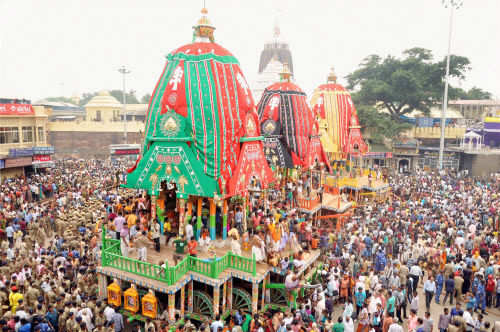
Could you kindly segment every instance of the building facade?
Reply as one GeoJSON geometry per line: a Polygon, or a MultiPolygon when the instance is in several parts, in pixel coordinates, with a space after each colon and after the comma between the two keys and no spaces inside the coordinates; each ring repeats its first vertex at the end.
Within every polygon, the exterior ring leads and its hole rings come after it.
{"type": "Polygon", "coordinates": [[[106,91],[102,91],[84,106],[85,116],[66,119],[55,118],[48,123],[50,135],[50,142],[55,148],[57,157],[62,158],[70,157],[81,158],[106,158],[110,156],[109,146],[116,144],[137,144],[143,141],[144,123],[148,104],[127,104],[124,112],[123,105],[106,91]]]}
{"type": "Polygon", "coordinates": [[[53,148],[48,144],[47,130],[48,116],[44,107],[38,106],[34,106],[27,100],[13,100],[7,103],[0,104],[0,178],[2,181],[6,178],[24,175],[37,169],[52,166],[52,155],[54,152],[53,148]]]}

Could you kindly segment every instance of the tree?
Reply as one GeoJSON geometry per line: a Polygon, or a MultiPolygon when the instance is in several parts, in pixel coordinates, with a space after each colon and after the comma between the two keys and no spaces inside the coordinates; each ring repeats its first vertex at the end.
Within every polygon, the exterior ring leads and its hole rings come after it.
{"type": "MultiPolygon", "coordinates": [[[[129,91],[131,92],[126,93],[126,103],[129,104],[139,104],[139,102],[136,96],[135,95],[135,91],[133,90],[129,91]]],[[[121,103],[123,102],[123,94],[122,90],[112,90],[108,93],[114,97],[121,103]]]]}
{"type": "Polygon", "coordinates": [[[492,93],[486,91],[482,89],[477,87],[473,87],[468,91],[467,92],[462,90],[464,94],[460,95],[460,99],[471,100],[479,100],[492,99],[492,93]]]}
{"type": "Polygon", "coordinates": [[[92,98],[98,94],[97,92],[92,92],[94,93],[83,93],[80,100],[80,106],[85,106],[92,98]]]}
{"type": "Polygon", "coordinates": [[[141,103],[145,104],[149,104],[151,98],[151,94],[147,93],[149,94],[145,94],[141,99],[141,103]]]}
{"type": "Polygon", "coordinates": [[[357,113],[360,124],[364,129],[366,135],[368,133],[371,143],[384,144],[385,138],[390,140],[399,136],[403,132],[411,128],[411,124],[401,121],[394,121],[390,114],[386,113],[381,113],[374,107],[360,104],[356,104],[356,94],[352,95],[355,104],[357,105],[357,113]]]}
{"type": "MultiPolygon", "coordinates": [[[[444,80],[446,64],[446,58],[438,62],[433,61],[432,51],[421,48],[413,48],[403,52],[404,58],[398,58],[389,55],[384,59],[377,55],[371,55],[364,59],[359,68],[347,76],[349,89],[357,90],[357,98],[361,105],[371,106],[379,110],[385,109],[394,120],[399,121],[401,115],[408,114],[415,110],[428,114],[432,105],[442,102],[444,87],[444,80]]],[[[468,58],[454,55],[450,57],[450,78],[463,79],[470,68],[468,58]]],[[[456,97],[456,89],[450,88],[450,96],[451,100],[456,97]]]]}

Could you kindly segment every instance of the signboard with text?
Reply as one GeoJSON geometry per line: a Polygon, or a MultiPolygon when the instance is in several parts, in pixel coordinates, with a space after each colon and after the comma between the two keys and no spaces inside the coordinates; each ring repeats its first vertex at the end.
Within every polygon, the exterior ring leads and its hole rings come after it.
{"type": "Polygon", "coordinates": [[[49,155],[36,155],[34,156],[33,157],[33,162],[47,162],[51,161],[51,156],[49,155]]]}
{"type": "Polygon", "coordinates": [[[117,149],[112,151],[112,154],[117,155],[136,155],[140,153],[140,149],[117,149]]]}
{"type": "Polygon", "coordinates": [[[34,115],[34,110],[31,104],[0,104],[0,115],[16,115],[20,116],[27,115],[34,115]]]}
{"type": "Polygon", "coordinates": [[[54,154],[54,148],[53,146],[49,146],[47,147],[34,147],[32,148],[34,156],[35,155],[45,155],[54,154]]]}
{"type": "Polygon", "coordinates": [[[32,164],[32,157],[23,157],[19,158],[5,159],[5,168],[20,167],[24,166],[28,166],[32,164]]]}
{"type": "Polygon", "coordinates": [[[9,149],[9,157],[23,157],[32,156],[33,154],[33,148],[19,148],[17,149],[9,149]]]}

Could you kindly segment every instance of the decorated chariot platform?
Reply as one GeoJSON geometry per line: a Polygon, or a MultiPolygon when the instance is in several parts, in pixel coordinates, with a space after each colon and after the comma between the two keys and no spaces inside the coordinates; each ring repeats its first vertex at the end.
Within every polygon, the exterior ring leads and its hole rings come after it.
{"type": "MultiPolygon", "coordinates": [[[[136,251],[131,250],[129,256],[123,256],[120,250],[120,241],[108,238],[103,228],[101,265],[97,268],[99,284],[99,297],[104,298],[108,297],[110,285],[117,286],[124,292],[132,287],[145,291],[153,291],[158,298],[165,296],[166,306],[158,305],[158,313],[166,309],[173,318],[177,312],[182,318],[187,317],[196,319],[213,318],[219,314],[226,315],[235,309],[250,313],[255,313],[270,305],[283,308],[290,304],[283,288],[267,288],[265,284],[283,284],[286,272],[277,267],[264,263],[257,263],[248,250],[244,251],[241,256],[235,255],[230,251],[230,244],[218,238],[219,245],[211,247],[210,252],[202,249],[197,257],[186,255],[174,266],[175,247],[163,245],[159,253],[149,248],[146,262],[138,260],[136,251]],[[158,262],[166,262],[165,266],[160,266],[158,262]]],[[[299,276],[313,275],[318,267],[317,261],[320,255],[319,249],[305,253],[304,264],[295,273],[299,276]]],[[[286,249],[280,254],[291,256],[291,251],[286,249]]]]}

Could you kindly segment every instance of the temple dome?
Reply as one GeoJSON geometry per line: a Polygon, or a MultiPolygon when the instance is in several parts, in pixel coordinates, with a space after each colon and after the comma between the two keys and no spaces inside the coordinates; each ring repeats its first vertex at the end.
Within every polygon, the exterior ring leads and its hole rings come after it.
{"type": "Polygon", "coordinates": [[[84,106],[85,108],[89,107],[110,108],[108,109],[114,108],[118,108],[122,107],[122,104],[106,90],[101,90],[97,95],[90,99],[90,101],[84,106]]]}
{"type": "Polygon", "coordinates": [[[206,10],[202,10],[203,16],[194,27],[194,37],[192,43],[179,47],[167,55],[166,64],[155,89],[149,107],[145,130],[146,138],[144,149],[145,155],[152,146],[147,142],[178,140],[187,141],[199,167],[207,177],[219,183],[219,188],[224,188],[237,168],[240,151],[240,139],[247,135],[250,128],[255,136],[259,133],[251,128],[259,128],[258,119],[252,94],[237,60],[228,50],[214,42],[213,32],[215,28],[208,19],[206,10]]]}
{"type": "Polygon", "coordinates": [[[266,156],[271,163],[273,158],[281,166],[290,168],[295,166],[310,167],[315,161],[328,164],[327,158],[322,151],[321,144],[315,140],[318,133],[318,125],[315,117],[307,102],[307,96],[299,86],[291,81],[291,71],[286,63],[280,74],[282,82],[274,83],[267,87],[263,93],[258,105],[258,113],[262,126],[262,130],[269,144],[265,144],[266,156]],[[279,156],[279,161],[268,154],[279,156]]]}
{"type": "Polygon", "coordinates": [[[326,84],[321,84],[315,89],[311,98],[311,106],[315,115],[319,120],[319,124],[321,139],[326,152],[332,154],[338,159],[345,158],[347,153],[350,153],[352,145],[357,145],[362,152],[366,152],[368,149],[366,144],[363,139],[359,130],[359,122],[356,109],[352,100],[350,93],[341,85],[337,83],[337,78],[332,67],[328,76],[326,84]],[[358,137],[354,140],[352,134],[354,129],[358,137]]]}

